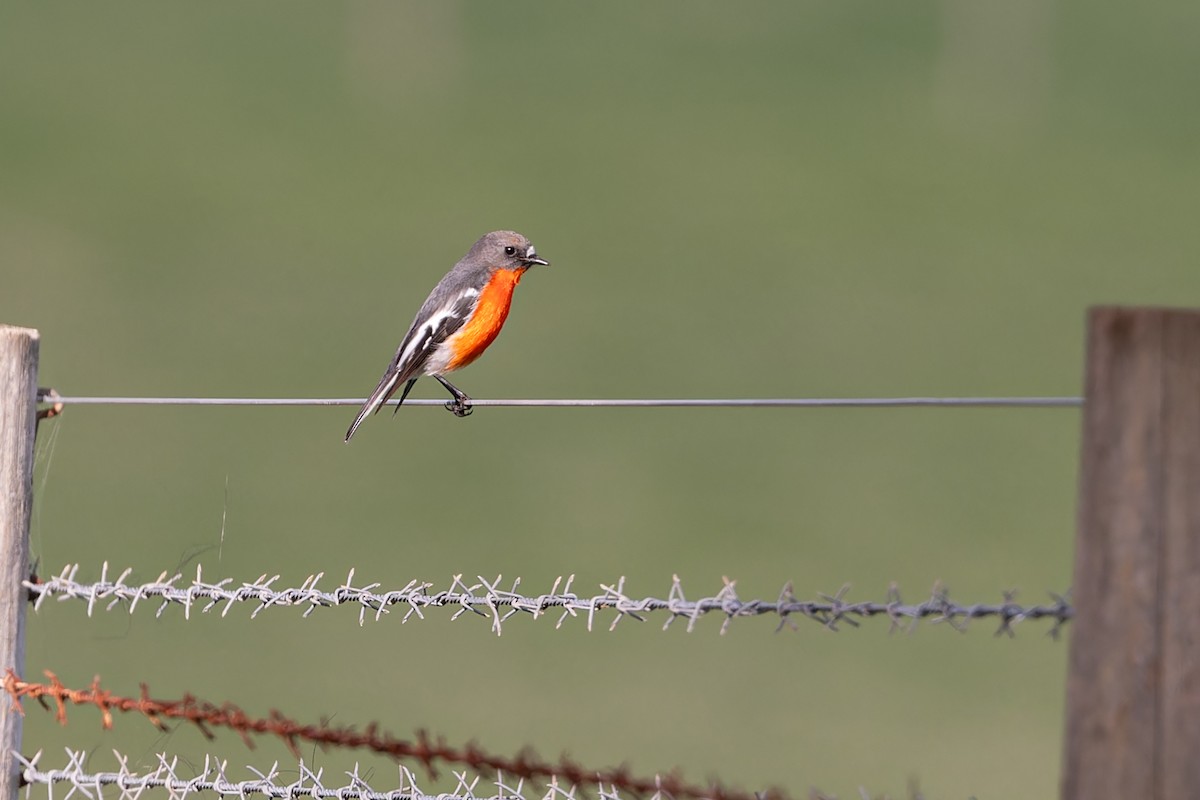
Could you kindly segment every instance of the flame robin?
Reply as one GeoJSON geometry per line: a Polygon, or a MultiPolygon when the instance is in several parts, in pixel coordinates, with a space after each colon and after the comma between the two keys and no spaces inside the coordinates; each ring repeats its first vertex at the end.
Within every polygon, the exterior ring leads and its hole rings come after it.
{"type": "Polygon", "coordinates": [[[457,416],[464,417],[471,413],[471,399],[443,376],[469,364],[482,354],[498,335],[508,315],[514,290],[526,270],[533,265],[548,265],[525,236],[512,231],[495,231],[482,236],[461,260],[439,281],[423,304],[376,388],[367,399],[346,434],[347,443],[369,413],[376,412],[404,384],[397,411],[420,376],[429,375],[438,380],[454,398],[445,405],[457,416]]]}

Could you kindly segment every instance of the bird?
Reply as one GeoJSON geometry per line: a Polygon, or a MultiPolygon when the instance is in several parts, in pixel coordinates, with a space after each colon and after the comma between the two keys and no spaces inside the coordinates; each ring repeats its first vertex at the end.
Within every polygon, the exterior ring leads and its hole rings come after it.
{"type": "Polygon", "coordinates": [[[460,418],[471,414],[471,398],[447,380],[445,374],[469,364],[482,354],[498,335],[509,313],[513,292],[526,270],[535,265],[548,266],[550,262],[540,257],[532,243],[522,234],[507,230],[489,232],[478,239],[466,254],[437,284],[422,305],[375,389],[367,399],[346,433],[347,444],[367,416],[379,410],[403,383],[404,387],[396,410],[403,402],[420,376],[433,376],[453,397],[445,407],[460,418]]]}

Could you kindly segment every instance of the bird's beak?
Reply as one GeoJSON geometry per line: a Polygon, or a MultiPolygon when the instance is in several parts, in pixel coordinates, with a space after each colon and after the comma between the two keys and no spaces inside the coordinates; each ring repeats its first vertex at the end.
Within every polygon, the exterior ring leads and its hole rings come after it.
{"type": "Polygon", "coordinates": [[[551,263],[539,257],[538,257],[535,249],[531,244],[527,250],[526,255],[523,260],[525,264],[530,265],[536,264],[548,266],[551,263]]]}

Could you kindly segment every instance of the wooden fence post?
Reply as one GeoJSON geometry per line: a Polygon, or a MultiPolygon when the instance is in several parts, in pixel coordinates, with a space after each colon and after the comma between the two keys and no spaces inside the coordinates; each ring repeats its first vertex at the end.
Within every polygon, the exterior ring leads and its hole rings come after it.
{"type": "Polygon", "coordinates": [[[1109,307],[1089,311],[1081,473],[1073,593],[1076,616],[1071,626],[1062,797],[1066,800],[1140,799],[1157,800],[1200,797],[1200,311],[1109,307]]]}
{"type": "MultiPolygon", "coordinates": [[[[32,483],[36,413],[39,336],[36,330],[0,325],[0,672],[10,668],[22,675],[24,667],[24,629],[27,592],[22,583],[29,575],[29,530],[32,502],[32,483]]],[[[21,746],[22,718],[13,701],[5,697],[0,699],[0,800],[17,799],[19,776],[14,756],[21,746]]]]}

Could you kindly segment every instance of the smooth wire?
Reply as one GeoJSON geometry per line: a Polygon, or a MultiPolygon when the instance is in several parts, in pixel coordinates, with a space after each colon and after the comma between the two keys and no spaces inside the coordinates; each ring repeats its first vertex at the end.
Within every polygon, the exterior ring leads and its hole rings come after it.
{"type": "MultiPolygon", "coordinates": [[[[600,407],[635,408],[689,407],[706,408],[817,408],[940,407],[1069,408],[1082,406],[1082,397],[1049,396],[1045,397],[888,397],[866,398],[750,398],[716,399],[705,398],[567,399],[472,399],[472,405],[478,407],[600,407]]],[[[256,398],[59,396],[39,391],[39,401],[81,405],[189,405],[212,406],[361,406],[364,398],[256,398]]],[[[443,400],[409,398],[404,405],[440,407],[446,405],[443,400]]],[[[387,405],[397,405],[397,400],[389,400],[387,405]]]]}

